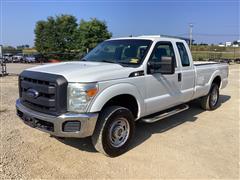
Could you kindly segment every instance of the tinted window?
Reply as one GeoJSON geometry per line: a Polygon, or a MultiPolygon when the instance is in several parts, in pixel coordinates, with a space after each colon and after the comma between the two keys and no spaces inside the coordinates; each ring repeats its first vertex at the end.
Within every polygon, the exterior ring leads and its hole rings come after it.
{"type": "Polygon", "coordinates": [[[180,55],[182,66],[189,66],[190,64],[189,57],[186,49],[183,43],[177,42],[176,45],[177,43],[177,47],[180,55]]]}
{"type": "Polygon", "coordinates": [[[153,51],[149,61],[160,62],[163,56],[164,57],[171,57],[175,59],[175,57],[173,47],[171,43],[169,42],[160,42],[158,43],[157,43],[153,51]]]}

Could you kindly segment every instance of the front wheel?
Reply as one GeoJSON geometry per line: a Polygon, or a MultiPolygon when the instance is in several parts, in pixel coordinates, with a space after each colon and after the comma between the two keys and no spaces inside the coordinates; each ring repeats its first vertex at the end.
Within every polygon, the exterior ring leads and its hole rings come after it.
{"type": "Polygon", "coordinates": [[[124,153],[128,150],[129,146],[134,134],[135,130],[135,125],[134,118],[131,112],[131,111],[126,108],[119,106],[112,106],[105,108],[101,113],[98,120],[98,121],[96,125],[96,128],[92,137],[92,142],[96,150],[106,155],[111,157],[115,157],[120,155],[124,153]]]}
{"type": "Polygon", "coordinates": [[[209,94],[201,98],[201,107],[205,110],[213,110],[217,108],[218,107],[219,97],[219,88],[217,84],[213,83],[211,87],[210,92],[208,93],[209,94]]]}

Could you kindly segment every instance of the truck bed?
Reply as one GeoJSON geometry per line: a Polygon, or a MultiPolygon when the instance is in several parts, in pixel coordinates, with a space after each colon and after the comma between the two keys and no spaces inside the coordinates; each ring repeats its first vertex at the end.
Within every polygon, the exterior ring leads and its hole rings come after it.
{"type": "Polygon", "coordinates": [[[220,64],[220,63],[212,61],[193,61],[193,64],[196,66],[207,65],[216,64],[220,64]]]}
{"type": "Polygon", "coordinates": [[[228,66],[226,63],[208,62],[198,61],[194,61],[195,72],[195,93],[194,98],[197,98],[207,94],[209,92],[212,80],[211,77],[216,77],[218,74],[221,78],[221,82],[220,88],[224,88],[227,84],[228,70],[228,66]]]}

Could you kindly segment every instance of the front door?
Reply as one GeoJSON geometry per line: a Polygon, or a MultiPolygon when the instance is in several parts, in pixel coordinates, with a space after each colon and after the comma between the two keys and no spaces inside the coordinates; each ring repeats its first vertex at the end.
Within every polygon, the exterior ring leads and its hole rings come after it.
{"type": "MultiPolygon", "coordinates": [[[[146,107],[146,115],[161,111],[169,107],[171,107],[180,103],[181,99],[181,82],[179,78],[180,69],[178,67],[177,63],[175,63],[175,72],[174,74],[170,74],[152,73],[148,71],[146,76],[146,97],[145,101],[146,107]]],[[[170,57],[176,59],[173,46],[171,42],[158,42],[155,46],[155,47],[150,57],[149,62],[154,61],[156,62],[161,61],[162,57],[170,57]]]]}

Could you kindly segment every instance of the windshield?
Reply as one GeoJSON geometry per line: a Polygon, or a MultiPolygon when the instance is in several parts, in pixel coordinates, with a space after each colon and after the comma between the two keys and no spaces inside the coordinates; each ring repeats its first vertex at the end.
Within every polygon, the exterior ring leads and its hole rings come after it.
{"type": "Polygon", "coordinates": [[[132,39],[128,39],[126,40],[114,40],[104,41],[104,42],[100,44],[86,55],[82,60],[86,61],[101,62],[117,63],[121,64],[132,65],[137,65],[141,64],[147,53],[152,42],[151,40],[142,40],[132,39]]]}

